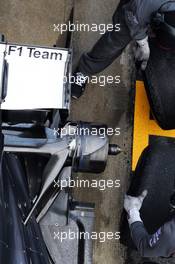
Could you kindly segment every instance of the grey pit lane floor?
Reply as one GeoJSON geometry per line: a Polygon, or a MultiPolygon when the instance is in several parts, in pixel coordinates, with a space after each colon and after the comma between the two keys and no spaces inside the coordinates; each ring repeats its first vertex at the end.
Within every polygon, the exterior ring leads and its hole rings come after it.
{"type": "MultiPolygon", "coordinates": [[[[120,156],[109,158],[106,172],[100,175],[80,175],[84,179],[88,178],[101,179],[121,179],[121,189],[109,189],[105,191],[95,190],[93,189],[77,190],[76,196],[79,200],[96,202],[96,219],[95,230],[98,232],[114,232],[119,231],[119,223],[121,211],[123,204],[123,196],[126,190],[128,179],[130,163],[131,141],[131,135],[132,129],[130,119],[130,98],[129,94],[131,87],[131,68],[124,66],[128,64],[130,57],[127,52],[123,56],[116,61],[106,70],[99,75],[113,75],[111,76],[121,75],[121,84],[119,85],[112,84],[104,87],[100,87],[99,84],[93,85],[92,84],[88,85],[87,90],[82,98],[72,104],[72,119],[99,122],[104,123],[113,128],[117,127],[121,127],[121,136],[113,136],[110,142],[119,144],[124,151],[120,156]]],[[[79,23],[99,24],[104,23],[111,23],[112,15],[117,5],[116,0],[109,1],[103,0],[90,1],[83,0],[79,1],[75,1],[75,21],[79,21],[79,23]]],[[[94,247],[94,263],[97,264],[102,263],[117,264],[124,263],[124,256],[125,252],[118,242],[114,241],[108,241],[104,243],[95,242],[94,247]]],[[[74,65],[77,61],[82,52],[90,49],[97,39],[100,37],[99,32],[90,32],[88,33],[78,32],[74,34],[73,48],[74,46],[74,65]]]]}
{"type": "MultiPolygon", "coordinates": [[[[127,188],[130,170],[132,127],[131,113],[132,105],[131,95],[132,81],[132,67],[130,49],[129,49],[105,71],[100,75],[113,75],[111,76],[121,75],[121,85],[112,84],[101,87],[98,85],[88,85],[88,89],[80,100],[72,102],[70,119],[77,120],[99,122],[104,123],[113,128],[121,127],[121,135],[112,137],[111,142],[119,145],[124,150],[122,154],[116,157],[110,157],[106,171],[100,175],[79,175],[83,179],[89,178],[98,179],[121,179],[121,189],[109,189],[105,191],[101,191],[96,189],[79,189],[75,191],[75,197],[82,201],[95,202],[96,206],[96,217],[95,230],[98,232],[114,232],[119,231],[119,223],[122,207],[123,209],[123,198],[127,188]]],[[[53,24],[65,23],[68,17],[72,4],[72,0],[5,0],[0,0],[0,31],[4,33],[10,42],[44,45],[54,45],[58,36],[58,32],[53,32],[53,24]]],[[[77,0],[75,3],[75,22],[92,24],[93,23],[111,23],[111,17],[117,5],[118,1],[114,0],[88,0],[77,0]]],[[[100,244],[97,240],[94,245],[94,264],[106,264],[141,263],[139,259],[135,262],[131,258],[127,260],[127,252],[117,241],[108,241],[100,244]]],[[[73,44],[74,52],[74,66],[83,51],[91,48],[91,47],[100,36],[98,32],[82,33],[78,32],[74,34],[73,44]]],[[[64,36],[59,35],[58,42],[60,46],[64,46],[64,36]]],[[[167,261],[165,263],[171,263],[167,261]]]]}

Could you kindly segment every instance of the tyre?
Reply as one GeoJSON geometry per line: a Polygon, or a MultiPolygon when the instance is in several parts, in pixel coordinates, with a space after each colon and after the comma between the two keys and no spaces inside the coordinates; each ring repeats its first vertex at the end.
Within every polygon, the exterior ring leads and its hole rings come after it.
{"type": "Polygon", "coordinates": [[[150,43],[150,48],[151,52],[149,61],[146,69],[143,73],[143,77],[148,98],[151,108],[153,115],[162,129],[168,130],[171,129],[175,129],[175,109],[174,105],[175,99],[175,84],[174,80],[175,72],[175,51],[170,51],[164,50],[159,48],[158,45],[154,39],[151,39],[149,45],[150,43]]]}
{"type": "Polygon", "coordinates": [[[138,163],[132,183],[129,192],[130,195],[137,196],[141,194],[144,189],[148,190],[148,194],[143,204],[141,211],[141,216],[147,231],[151,234],[155,233],[158,229],[174,215],[174,211],[171,206],[171,198],[175,191],[175,141],[161,138],[146,148],[142,154],[138,163]]]}
{"type": "MultiPolygon", "coordinates": [[[[148,190],[148,194],[143,203],[141,210],[141,217],[143,221],[145,227],[149,234],[153,234],[164,224],[168,221],[175,215],[175,211],[173,210],[170,202],[171,198],[175,191],[175,141],[171,139],[167,139],[159,138],[152,144],[145,149],[142,154],[138,162],[135,173],[132,180],[131,185],[129,189],[128,194],[134,196],[139,196],[144,189],[148,190]]],[[[130,247],[134,248],[131,237],[125,213],[123,213],[121,221],[121,243],[130,247]]]]}

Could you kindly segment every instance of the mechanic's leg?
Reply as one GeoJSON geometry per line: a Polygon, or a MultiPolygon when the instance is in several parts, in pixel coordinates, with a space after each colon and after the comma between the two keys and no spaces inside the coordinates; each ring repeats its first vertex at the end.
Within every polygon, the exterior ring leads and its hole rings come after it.
{"type": "Polygon", "coordinates": [[[122,52],[129,43],[131,40],[130,33],[125,21],[124,13],[122,7],[123,3],[127,1],[121,1],[113,17],[113,25],[120,24],[120,31],[118,32],[114,30],[110,32],[108,31],[99,39],[90,52],[86,53],[83,54],[80,60],[78,68],[80,72],[81,72],[85,75],[91,76],[92,75],[100,72],[103,70],[113,62],[122,52]]]}

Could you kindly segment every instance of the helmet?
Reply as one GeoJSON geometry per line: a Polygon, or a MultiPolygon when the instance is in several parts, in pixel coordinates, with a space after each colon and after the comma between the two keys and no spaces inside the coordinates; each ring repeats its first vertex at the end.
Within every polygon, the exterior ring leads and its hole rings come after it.
{"type": "MultiPolygon", "coordinates": [[[[153,30],[160,45],[166,48],[171,49],[175,49],[175,1],[168,1],[170,2],[174,2],[174,11],[161,11],[164,4],[161,6],[157,12],[153,14],[151,23],[152,27],[153,30]]],[[[166,5],[168,3],[167,1],[166,5]]]]}

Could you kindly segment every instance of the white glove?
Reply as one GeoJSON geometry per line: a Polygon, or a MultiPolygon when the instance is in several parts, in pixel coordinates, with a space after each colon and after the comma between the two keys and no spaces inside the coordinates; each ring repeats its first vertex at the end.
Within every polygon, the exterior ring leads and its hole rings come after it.
{"type": "Polygon", "coordinates": [[[133,197],[128,195],[125,195],[124,203],[124,207],[128,215],[128,219],[129,225],[130,225],[135,222],[140,221],[138,222],[142,222],[142,221],[140,217],[140,213],[139,212],[142,206],[144,200],[147,195],[147,190],[144,190],[141,195],[137,197],[133,197]]]}
{"type": "Polygon", "coordinates": [[[138,45],[135,51],[135,56],[136,60],[143,62],[141,64],[141,69],[144,70],[146,69],[148,60],[149,60],[150,54],[150,50],[148,40],[148,35],[147,37],[141,40],[136,41],[136,42],[138,45]]]}

